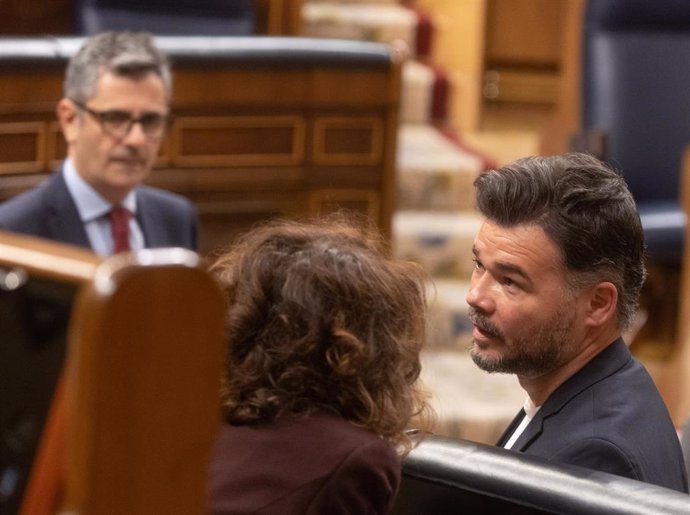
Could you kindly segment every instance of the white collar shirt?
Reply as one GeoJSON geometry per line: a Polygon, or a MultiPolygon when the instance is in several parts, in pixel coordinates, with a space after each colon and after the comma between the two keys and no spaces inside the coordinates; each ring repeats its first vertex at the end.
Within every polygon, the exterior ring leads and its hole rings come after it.
{"type": "MultiPolygon", "coordinates": [[[[85,181],[79,174],[70,159],[66,159],[63,165],[63,173],[67,188],[76,205],[81,220],[83,224],[92,249],[101,256],[108,256],[113,254],[114,244],[110,225],[109,214],[113,206],[85,181]]],[[[131,191],[125,198],[121,204],[134,214],[130,219],[130,246],[132,250],[138,250],[144,248],[144,236],[136,218],[137,207],[135,191],[131,191]]]]}

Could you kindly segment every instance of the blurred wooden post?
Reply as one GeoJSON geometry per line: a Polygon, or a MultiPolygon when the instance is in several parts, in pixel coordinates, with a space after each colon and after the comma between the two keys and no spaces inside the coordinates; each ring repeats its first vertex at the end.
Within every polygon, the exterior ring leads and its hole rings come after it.
{"type": "Polygon", "coordinates": [[[260,34],[276,36],[296,36],[300,35],[301,25],[301,14],[302,0],[254,0],[255,13],[256,17],[256,33],[260,34]]]}
{"type": "Polygon", "coordinates": [[[65,512],[86,515],[106,513],[186,515],[207,514],[207,474],[212,444],[220,421],[219,388],[223,361],[224,303],[220,290],[209,274],[202,268],[197,254],[183,249],[156,249],[123,254],[103,260],[84,250],[0,231],[0,266],[23,269],[30,276],[78,286],[70,320],[67,357],[22,502],[21,515],[49,515],[65,512]]]}
{"type": "Polygon", "coordinates": [[[185,251],[168,249],[114,257],[100,265],[92,282],[78,296],[70,338],[70,352],[67,371],[67,472],[64,508],[69,512],[84,514],[117,513],[136,515],[159,513],[169,515],[201,515],[206,513],[207,472],[212,442],[219,424],[219,391],[222,362],[223,302],[218,288],[208,275],[191,260],[197,256],[185,251]],[[154,266],[138,266],[150,260],[154,266]]]}
{"type": "Polygon", "coordinates": [[[563,38],[563,46],[561,50],[561,72],[559,93],[555,113],[546,123],[541,135],[540,154],[545,155],[554,155],[563,153],[569,150],[570,137],[577,133],[580,129],[581,121],[581,71],[582,37],[585,0],[561,0],[565,2],[563,13],[563,25],[565,31],[563,38]]]}
{"type": "MultiPolygon", "coordinates": [[[[681,273],[678,303],[678,314],[677,339],[674,346],[674,353],[670,361],[669,369],[665,382],[665,390],[673,420],[677,427],[681,427],[690,416],[690,223],[685,228],[684,250],[681,266],[681,273]]],[[[686,217],[690,217],[690,147],[686,147],[682,161],[680,201],[686,217]]]]}

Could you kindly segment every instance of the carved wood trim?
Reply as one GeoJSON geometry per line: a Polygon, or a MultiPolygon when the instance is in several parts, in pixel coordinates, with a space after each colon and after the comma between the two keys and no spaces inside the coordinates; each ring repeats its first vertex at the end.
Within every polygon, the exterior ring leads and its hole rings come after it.
{"type": "Polygon", "coordinates": [[[171,161],[174,166],[187,167],[227,167],[250,166],[293,166],[301,163],[304,158],[305,134],[305,122],[301,116],[232,116],[227,117],[184,117],[176,120],[172,130],[173,139],[171,161]],[[254,139],[253,145],[242,145],[242,150],[232,148],[233,136],[242,136],[245,140],[254,139]],[[282,144],[286,147],[281,149],[281,143],[277,142],[271,150],[270,130],[277,131],[284,140],[282,144]],[[217,146],[221,143],[217,139],[225,131],[228,145],[223,150],[217,146]],[[192,141],[194,131],[201,135],[202,139],[192,141]]]}
{"type": "Polygon", "coordinates": [[[382,160],[383,138],[383,124],[380,118],[370,117],[362,118],[340,117],[319,117],[314,124],[314,139],[313,160],[315,164],[343,166],[358,165],[376,165],[382,160]],[[371,134],[367,142],[356,141],[361,138],[354,137],[356,132],[367,132],[368,130],[371,134]],[[349,136],[345,135],[340,141],[334,141],[338,131],[351,132],[349,136]],[[329,150],[329,146],[335,147],[341,145],[341,150],[329,150]],[[358,145],[369,148],[354,148],[358,145]],[[329,137],[332,141],[329,144],[329,137]]]}
{"type": "Polygon", "coordinates": [[[47,123],[38,121],[37,122],[0,123],[0,137],[3,141],[0,152],[0,174],[33,173],[40,172],[45,169],[47,156],[46,151],[46,143],[47,123]],[[11,160],[19,156],[15,153],[17,148],[12,142],[13,138],[22,138],[22,136],[30,138],[35,138],[33,145],[33,156],[26,155],[27,159],[11,160]]]}

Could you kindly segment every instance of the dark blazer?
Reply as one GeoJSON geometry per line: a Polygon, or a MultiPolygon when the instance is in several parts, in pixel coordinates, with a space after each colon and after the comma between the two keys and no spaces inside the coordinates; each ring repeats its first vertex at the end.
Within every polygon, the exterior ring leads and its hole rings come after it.
{"type": "MultiPolygon", "coordinates": [[[[52,174],[47,180],[37,187],[13,198],[0,205],[0,229],[49,239],[61,242],[90,248],[90,244],[75,203],[68,190],[61,170],[52,174]]],[[[137,220],[143,232],[146,248],[167,247],[182,247],[196,251],[197,245],[198,222],[195,209],[187,199],[172,193],[149,187],[141,186],[136,188],[137,202],[137,220]]]]}
{"type": "Polygon", "coordinates": [[[213,456],[210,477],[210,493],[211,511],[212,515],[236,515],[245,514],[268,515],[383,515],[389,513],[400,481],[401,467],[400,459],[390,444],[374,434],[333,416],[315,415],[307,417],[286,416],[271,425],[251,426],[237,426],[225,425],[221,430],[213,456]]]}
{"type": "MultiPolygon", "coordinates": [[[[686,492],[688,491],[686,472],[678,438],[666,407],[647,371],[630,353],[622,339],[618,339],[593,359],[581,370],[555,390],[539,410],[512,447],[513,450],[544,457],[555,462],[562,462],[611,473],[686,492]]],[[[496,444],[502,447],[525,414],[522,410],[508,427],[496,444]]]]}

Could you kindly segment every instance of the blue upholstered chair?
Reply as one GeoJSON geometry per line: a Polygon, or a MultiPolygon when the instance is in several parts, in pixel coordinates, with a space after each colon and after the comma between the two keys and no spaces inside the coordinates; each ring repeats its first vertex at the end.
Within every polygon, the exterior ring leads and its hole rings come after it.
{"type": "Polygon", "coordinates": [[[584,19],[582,77],[582,124],[585,144],[574,147],[596,153],[622,171],[638,203],[651,262],[675,265],[681,262],[686,217],[679,203],[679,181],[683,151],[690,142],[690,0],[589,0],[584,19]],[[593,135],[603,135],[603,143],[592,145],[593,135]]]}
{"type": "Polygon", "coordinates": [[[75,0],[74,4],[75,32],[82,34],[91,34],[107,30],[144,30],[160,35],[251,35],[254,31],[254,0],[145,0],[75,0]]]}

